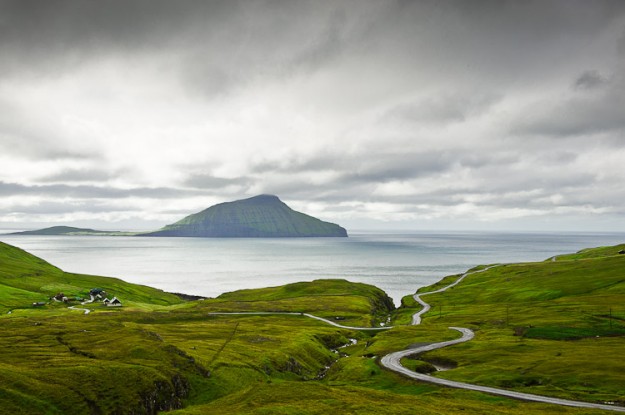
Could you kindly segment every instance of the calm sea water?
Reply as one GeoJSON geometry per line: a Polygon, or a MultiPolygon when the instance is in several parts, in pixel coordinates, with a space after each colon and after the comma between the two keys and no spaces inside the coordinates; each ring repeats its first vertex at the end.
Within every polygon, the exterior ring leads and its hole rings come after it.
{"type": "Polygon", "coordinates": [[[543,260],[554,255],[572,252],[588,247],[625,243],[625,233],[562,233],[558,234],[550,233],[369,233],[352,233],[349,238],[208,239],[196,238],[173,238],[20,236],[0,235],[0,240],[26,250],[67,271],[117,277],[127,281],[156,287],[164,290],[213,297],[225,292],[246,288],[274,286],[299,281],[308,281],[321,278],[341,278],[375,285],[385,290],[398,305],[401,297],[436,281],[445,276],[462,272],[476,265],[483,264],[543,260]]]}

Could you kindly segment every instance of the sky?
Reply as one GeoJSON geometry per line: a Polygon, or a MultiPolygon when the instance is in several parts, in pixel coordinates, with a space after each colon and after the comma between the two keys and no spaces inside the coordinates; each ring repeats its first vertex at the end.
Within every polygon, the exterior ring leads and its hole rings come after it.
{"type": "Polygon", "coordinates": [[[277,195],[292,208],[352,229],[445,230],[625,231],[625,2],[593,0],[487,1],[296,0],[212,1],[122,0],[116,1],[0,0],[0,228],[30,228],[63,224],[111,229],[155,229],[212,205],[265,193],[277,195]]]}

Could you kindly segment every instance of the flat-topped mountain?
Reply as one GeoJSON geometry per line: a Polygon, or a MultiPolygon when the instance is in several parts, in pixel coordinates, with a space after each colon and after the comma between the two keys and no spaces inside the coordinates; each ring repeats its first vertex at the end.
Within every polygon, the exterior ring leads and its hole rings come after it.
{"type": "Polygon", "coordinates": [[[325,222],[313,217],[293,210],[274,195],[260,195],[251,198],[218,204],[198,213],[190,215],[175,223],[167,226],[158,231],[141,234],[140,236],[168,236],[191,237],[348,237],[345,229],[336,224],[325,222]]]}

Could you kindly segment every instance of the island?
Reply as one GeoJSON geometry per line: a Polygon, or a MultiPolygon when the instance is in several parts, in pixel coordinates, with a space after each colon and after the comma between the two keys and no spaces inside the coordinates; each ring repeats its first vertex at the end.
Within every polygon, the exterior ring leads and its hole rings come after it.
{"type": "Polygon", "coordinates": [[[263,194],[246,199],[217,204],[197,213],[188,216],[159,230],[143,232],[106,231],[66,226],[55,226],[43,229],[11,233],[10,235],[71,236],[134,236],[157,237],[258,238],[287,237],[348,237],[346,229],[336,224],[323,221],[292,209],[276,196],[263,194]]]}
{"type": "Polygon", "coordinates": [[[184,218],[157,231],[138,234],[138,236],[167,237],[252,237],[256,238],[273,237],[347,237],[347,231],[342,227],[336,224],[323,221],[292,209],[274,195],[259,195],[251,198],[218,204],[184,218]]]}
{"type": "Polygon", "coordinates": [[[55,226],[37,230],[10,233],[10,235],[29,235],[52,236],[83,236],[87,235],[108,236],[119,236],[123,235],[126,236],[133,235],[134,233],[118,231],[109,231],[97,230],[86,228],[81,228],[66,226],[55,226]]]}

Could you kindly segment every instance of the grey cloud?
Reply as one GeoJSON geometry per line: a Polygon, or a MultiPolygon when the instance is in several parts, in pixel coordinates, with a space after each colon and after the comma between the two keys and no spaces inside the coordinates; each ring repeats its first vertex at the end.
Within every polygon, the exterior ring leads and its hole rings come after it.
{"type": "Polygon", "coordinates": [[[8,98],[0,98],[0,149],[6,154],[18,155],[28,159],[64,159],[75,160],[75,159],[96,161],[101,160],[101,155],[97,151],[79,147],[69,147],[58,145],[64,141],[59,135],[57,121],[48,119],[47,115],[36,117],[28,108],[9,102],[8,98]]]}
{"type": "Polygon", "coordinates": [[[219,177],[208,174],[191,174],[184,182],[185,185],[193,188],[202,189],[221,189],[228,186],[237,186],[240,188],[244,188],[248,187],[250,183],[250,179],[244,177],[228,178],[219,177]]]}
{"type": "Polygon", "coordinates": [[[431,122],[440,123],[463,122],[469,118],[481,115],[502,99],[502,96],[497,94],[483,94],[476,93],[472,94],[456,94],[452,95],[446,94],[420,100],[416,102],[401,104],[388,111],[383,118],[390,118],[390,121],[431,122]]]}
{"type": "MultiPolygon", "coordinates": [[[[526,156],[503,151],[487,154],[455,152],[412,154],[401,158],[396,155],[385,159],[382,155],[377,166],[378,155],[371,155],[364,161],[362,155],[356,159],[344,158],[343,169],[336,171],[337,179],[324,183],[314,183],[306,179],[307,175],[286,176],[288,180],[267,179],[265,191],[274,192],[299,200],[311,200],[333,203],[348,201],[374,202],[413,206],[426,205],[449,207],[464,203],[471,203],[488,209],[529,207],[539,209],[553,209],[557,200],[577,206],[592,202],[587,189],[604,188],[594,174],[569,167],[577,162],[578,154],[566,151],[548,151],[534,155],[534,160],[526,160],[526,156]],[[440,188],[433,190],[419,190],[418,185],[413,194],[394,194],[375,195],[375,189],[378,184],[394,181],[403,181],[417,184],[420,180],[437,179],[443,174],[451,178],[457,176],[458,180],[448,179],[440,188]],[[469,180],[465,182],[459,172],[468,169],[469,180]],[[361,173],[354,173],[355,166],[361,169],[361,173]],[[567,197],[553,198],[559,194],[567,197]]],[[[605,202],[614,205],[619,199],[621,194],[614,194],[605,202]]]]}
{"type": "Polygon", "coordinates": [[[263,174],[276,171],[289,173],[301,172],[322,171],[334,170],[350,159],[346,155],[324,150],[315,154],[303,156],[293,155],[282,157],[279,159],[265,159],[255,162],[251,167],[251,172],[263,174]]]}
{"type": "MultiPolygon", "coordinates": [[[[0,3],[0,15],[4,17],[0,24],[0,47],[5,65],[27,70],[29,65],[38,63],[51,65],[45,70],[52,71],[59,65],[66,68],[92,57],[118,50],[132,51],[151,50],[171,46],[192,22],[192,26],[205,22],[205,30],[210,31],[212,27],[238,8],[235,1],[185,1],[184,7],[168,1],[137,0],[125,2],[97,2],[86,0],[63,0],[51,2],[32,0],[9,0],[0,3]]],[[[40,66],[31,66],[29,71],[40,71],[40,66]]]]}
{"type": "Polygon", "coordinates": [[[109,180],[119,176],[123,172],[104,170],[106,169],[67,168],[55,174],[52,174],[39,178],[40,182],[48,183],[53,182],[100,182],[109,180]]]}
{"type": "Polygon", "coordinates": [[[574,82],[574,87],[580,89],[595,89],[603,86],[607,84],[608,80],[597,71],[595,70],[584,71],[574,82]]]}
{"type": "Polygon", "coordinates": [[[376,155],[360,162],[355,168],[353,172],[345,171],[340,181],[345,184],[351,184],[355,182],[380,183],[392,181],[413,179],[438,173],[448,170],[456,161],[448,152],[428,152],[426,153],[404,154],[386,154],[376,155]]]}
{"type": "MultiPolygon", "coordinates": [[[[17,92],[0,105],[0,151],[16,159],[47,160],[65,158],[81,161],[82,169],[73,168],[46,175],[35,185],[0,182],[0,195],[72,199],[70,208],[87,209],[87,204],[101,202],[95,209],[106,209],[110,200],[127,198],[172,199],[214,195],[224,198],[257,190],[278,194],[285,200],[393,204],[404,212],[426,212],[425,205],[447,207],[467,203],[489,210],[527,208],[548,211],[558,207],[602,206],[614,209],[625,196],[596,166],[586,171],[579,160],[580,153],[608,151],[625,145],[625,83],[622,69],[611,67],[618,49],[625,56],[624,2],[620,0],[486,1],[271,1],[205,1],[133,0],[125,2],[0,0],[0,87],[17,92]],[[64,137],[55,120],[19,93],[20,85],[41,85],[53,91],[66,80],[78,89],[94,81],[71,77],[83,68],[118,69],[132,66],[139,78],[146,68],[159,74],[156,87],[152,71],[127,100],[137,104],[137,119],[141,122],[170,114],[156,106],[141,107],[141,99],[160,87],[188,106],[191,114],[212,110],[203,99],[235,92],[234,110],[214,111],[217,117],[247,115],[247,102],[262,103],[266,93],[269,109],[278,107],[271,100],[285,96],[284,106],[294,105],[293,112],[272,113],[270,122],[277,125],[294,115],[319,126],[321,150],[302,150],[297,141],[311,136],[294,128],[292,141],[282,140],[279,152],[271,148],[254,155],[230,156],[211,142],[211,166],[163,166],[176,172],[181,187],[146,187],[120,188],[104,185],[124,172],[103,170],[98,149],[89,147],[89,137],[64,137]],[[209,173],[232,161],[237,165],[243,161],[239,156],[253,159],[239,177],[219,177],[209,173]],[[392,193],[395,181],[412,190],[414,194],[392,193]],[[533,100],[526,108],[519,108],[526,98],[533,100]],[[383,196],[375,193],[377,189],[391,189],[383,196]]],[[[206,127],[206,136],[248,134],[262,140],[266,133],[246,128],[245,121],[232,132],[223,122],[216,133],[200,115],[194,128],[171,127],[181,142],[206,127]]],[[[45,202],[25,209],[64,213],[63,206],[45,202]]],[[[136,163],[147,181],[155,163],[136,163]]],[[[91,108],[88,97],[77,105],[101,112],[106,100],[91,108]]],[[[159,131],[153,145],[162,146],[168,133],[159,131]]],[[[120,80],[102,80],[122,87],[118,99],[126,99],[120,80]]],[[[121,130],[129,118],[114,116],[121,130]]],[[[119,141],[134,139],[115,130],[119,141]]],[[[137,157],[150,158],[149,149],[137,157]]]]}
{"type": "Polygon", "coordinates": [[[321,34],[312,44],[302,51],[297,54],[291,61],[290,65],[297,68],[302,67],[314,70],[318,68],[340,54],[346,43],[343,39],[345,35],[345,26],[347,19],[345,10],[340,9],[331,13],[326,24],[326,28],[321,34]]]}
{"type": "Polygon", "coordinates": [[[55,77],[88,63],[114,56],[134,65],[141,58],[164,60],[182,82],[188,85],[188,91],[213,96],[219,96],[261,77],[282,78],[298,71],[313,71],[342,51],[344,28],[348,27],[345,8],[351,8],[352,2],[321,2],[266,0],[254,2],[231,0],[187,0],[182,4],[164,0],[137,0],[122,2],[97,2],[85,0],[61,0],[52,2],[9,0],[0,4],[0,70],[18,76],[55,77]]]}
{"type": "Polygon", "coordinates": [[[625,29],[624,29],[621,36],[620,37],[617,42],[617,50],[620,56],[625,56],[625,29]]]}
{"type": "Polygon", "coordinates": [[[135,211],[137,207],[131,206],[121,206],[114,204],[104,203],[100,203],[91,200],[87,201],[74,201],[70,203],[65,203],[50,201],[44,201],[31,205],[14,205],[7,208],[0,209],[0,214],[18,214],[39,215],[41,214],[54,215],[81,212],[98,213],[135,211]]]}
{"type": "Polygon", "coordinates": [[[177,198],[181,197],[207,194],[209,193],[198,190],[187,190],[172,188],[134,188],[126,189],[111,187],[84,185],[73,186],[62,184],[40,185],[26,185],[15,183],[0,182],[0,196],[9,196],[30,195],[54,197],[69,197],[81,199],[94,198],[110,199],[134,197],[161,199],[177,198]]]}
{"type": "Polygon", "coordinates": [[[405,148],[403,152],[387,151],[370,151],[365,148],[352,154],[335,152],[331,154],[326,152],[308,157],[293,157],[273,162],[264,161],[254,166],[252,171],[266,175],[272,173],[284,173],[288,174],[308,172],[334,172],[337,177],[332,184],[336,186],[351,186],[357,183],[384,183],[392,181],[408,180],[435,175],[448,171],[455,167],[477,168],[488,165],[496,166],[513,162],[516,158],[510,154],[490,154],[470,153],[457,149],[430,151],[416,151],[405,148]]]}
{"type": "Polygon", "coordinates": [[[530,135],[560,137],[570,137],[608,132],[623,131],[625,127],[625,84],[616,84],[611,88],[599,95],[575,97],[563,101],[557,100],[550,100],[545,102],[535,103],[530,107],[524,109],[518,119],[511,123],[511,132],[523,135],[530,135]]]}
{"type": "Polygon", "coordinates": [[[625,12],[625,3],[616,0],[611,1],[587,2],[579,1],[445,1],[400,2],[400,7],[389,8],[378,18],[370,38],[373,48],[379,51],[381,56],[414,64],[414,71],[404,71],[405,76],[425,77],[432,82],[443,85],[469,82],[478,87],[509,86],[521,79],[548,84],[558,76],[556,68],[565,67],[577,59],[584,60],[592,51],[580,55],[586,40],[605,31],[606,27],[617,25],[625,12]]]}

